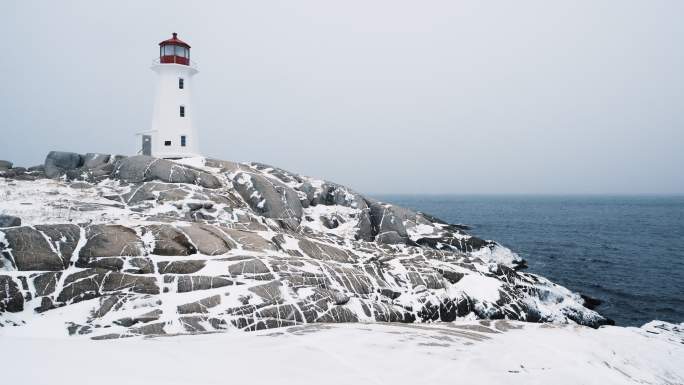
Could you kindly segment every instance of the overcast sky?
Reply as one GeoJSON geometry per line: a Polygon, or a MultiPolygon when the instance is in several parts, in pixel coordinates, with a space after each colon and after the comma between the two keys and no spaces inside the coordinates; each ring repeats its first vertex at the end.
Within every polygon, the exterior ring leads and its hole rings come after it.
{"type": "Polygon", "coordinates": [[[7,1],[3,1],[0,24],[3,41],[0,63],[0,157],[25,166],[42,163],[48,150],[133,154],[139,149],[135,132],[150,128],[155,76],[148,66],[158,55],[158,43],[175,32],[192,46],[192,56],[201,71],[195,78],[194,110],[203,154],[224,159],[267,163],[297,172],[342,183],[366,193],[684,193],[684,1],[579,0],[575,1],[231,1],[7,1]]]}

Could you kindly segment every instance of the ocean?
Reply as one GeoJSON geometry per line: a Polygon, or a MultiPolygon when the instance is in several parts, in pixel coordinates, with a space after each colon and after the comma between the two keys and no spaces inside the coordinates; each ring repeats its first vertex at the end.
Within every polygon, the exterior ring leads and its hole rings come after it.
{"type": "Polygon", "coordinates": [[[527,271],[544,276],[575,291],[603,301],[595,310],[622,326],[639,326],[654,319],[672,322],[684,322],[684,196],[563,196],[503,195],[481,196],[439,195],[376,195],[377,199],[427,213],[451,223],[460,223],[472,226],[471,234],[496,241],[511,249],[527,260],[529,266],[527,271]]]}

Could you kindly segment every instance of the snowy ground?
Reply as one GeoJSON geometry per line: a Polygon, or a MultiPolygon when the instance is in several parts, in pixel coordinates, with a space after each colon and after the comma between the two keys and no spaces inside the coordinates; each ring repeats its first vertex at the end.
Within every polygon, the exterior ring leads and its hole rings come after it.
{"type": "Polygon", "coordinates": [[[576,326],[558,326],[502,321],[483,321],[432,325],[378,324],[319,324],[253,333],[236,332],[183,336],[96,341],[75,337],[54,338],[22,336],[15,334],[25,328],[6,328],[0,331],[0,356],[3,384],[178,384],[189,385],[238,383],[263,384],[436,384],[455,383],[506,384],[684,384],[684,342],[682,338],[682,325],[664,325],[671,331],[661,330],[657,321],[640,328],[603,327],[597,330],[576,326]]]}

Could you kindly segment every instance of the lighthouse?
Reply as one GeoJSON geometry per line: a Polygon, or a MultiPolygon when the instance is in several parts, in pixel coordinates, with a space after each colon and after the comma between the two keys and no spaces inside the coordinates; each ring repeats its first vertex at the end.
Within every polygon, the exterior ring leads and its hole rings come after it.
{"type": "Polygon", "coordinates": [[[177,33],[173,33],[172,38],[159,43],[159,58],[155,60],[151,68],[156,73],[157,79],[151,129],[140,134],[142,138],[142,148],[140,152],[145,155],[150,155],[160,158],[174,159],[199,156],[198,139],[197,132],[193,122],[195,109],[191,97],[193,76],[198,73],[196,66],[190,59],[190,45],[178,38],[177,33]]]}

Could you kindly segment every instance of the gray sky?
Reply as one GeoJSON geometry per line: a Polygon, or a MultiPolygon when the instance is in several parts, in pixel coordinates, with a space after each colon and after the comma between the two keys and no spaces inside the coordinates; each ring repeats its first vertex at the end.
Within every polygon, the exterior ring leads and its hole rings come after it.
{"type": "Polygon", "coordinates": [[[0,31],[3,37],[0,96],[0,157],[24,165],[40,164],[49,150],[132,154],[137,150],[135,132],[150,128],[155,74],[148,68],[158,53],[157,43],[175,32],[192,46],[192,56],[201,69],[195,80],[194,109],[204,155],[239,161],[258,161],[348,185],[365,193],[684,193],[684,1],[587,0],[569,1],[227,1],[3,1],[0,15],[0,31]]]}

